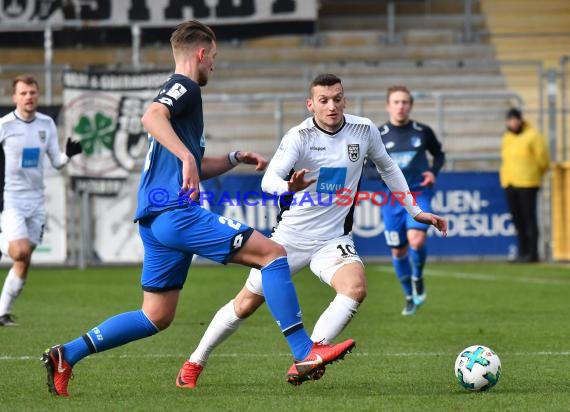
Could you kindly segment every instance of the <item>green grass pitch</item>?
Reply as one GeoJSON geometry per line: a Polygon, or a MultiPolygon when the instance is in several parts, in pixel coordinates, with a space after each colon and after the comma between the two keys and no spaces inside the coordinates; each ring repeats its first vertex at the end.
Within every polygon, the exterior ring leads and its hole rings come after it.
{"type": "MultiPolygon", "coordinates": [[[[87,358],[75,366],[68,399],[54,397],[47,392],[44,369],[38,357],[46,347],[71,340],[112,315],[140,307],[139,267],[75,269],[54,269],[32,268],[29,281],[14,310],[21,326],[0,329],[0,411],[273,411],[507,411],[570,410],[570,268],[562,265],[510,265],[506,263],[429,263],[425,270],[428,300],[415,316],[406,318],[400,315],[403,304],[400,288],[389,264],[367,264],[369,294],[358,314],[338,339],[352,337],[358,342],[356,348],[344,361],[330,365],[322,380],[293,387],[285,382],[285,373],[292,362],[287,345],[265,307],[246,321],[237,333],[214,353],[195,390],[177,389],[174,383],[178,370],[198,341],[215,311],[238,291],[248,272],[237,266],[195,266],[191,270],[179,304],[177,317],[169,329],[153,337],[87,358]],[[461,388],[455,380],[452,367],[459,351],[473,344],[483,344],[495,350],[502,360],[503,373],[497,386],[486,393],[471,393],[461,388]]],[[[304,270],[295,279],[306,327],[310,331],[317,317],[333,297],[333,291],[304,270]]]]}

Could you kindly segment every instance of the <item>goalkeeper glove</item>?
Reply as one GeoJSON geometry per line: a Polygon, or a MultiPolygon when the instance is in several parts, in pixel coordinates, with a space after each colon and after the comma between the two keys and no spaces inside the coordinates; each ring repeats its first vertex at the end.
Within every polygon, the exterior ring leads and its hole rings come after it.
{"type": "Polygon", "coordinates": [[[82,148],[80,142],[76,140],[72,140],[71,137],[68,137],[66,144],[65,150],[65,154],[70,158],[82,152],[82,148]]]}

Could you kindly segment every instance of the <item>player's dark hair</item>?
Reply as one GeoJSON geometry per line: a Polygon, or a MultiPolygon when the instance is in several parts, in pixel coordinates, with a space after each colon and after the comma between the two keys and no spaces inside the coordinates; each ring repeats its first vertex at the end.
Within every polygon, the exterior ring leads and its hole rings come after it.
{"type": "Polygon", "coordinates": [[[389,87],[388,86],[386,100],[388,104],[391,94],[395,92],[405,92],[403,93],[409,94],[408,95],[410,99],[410,103],[413,104],[414,100],[413,96],[408,88],[402,85],[394,85],[389,87]]]}
{"type": "Polygon", "coordinates": [[[214,41],[216,41],[216,36],[213,30],[208,26],[196,20],[191,20],[179,24],[171,35],[170,42],[173,48],[176,49],[181,46],[183,47],[187,45],[205,43],[210,44],[214,41]]]}
{"type": "Polygon", "coordinates": [[[342,84],[341,79],[337,76],[333,74],[318,74],[313,80],[310,85],[309,90],[309,96],[311,96],[313,88],[317,86],[332,86],[336,84],[342,84]]]}
{"type": "Polygon", "coordinates": [[[23,74],[16,76],[13,80],[12,86],[13,88],[13,93],[17,92],[16,91],[16,85],[20,82],[24,83],[27,85],[34,85],[39,89],[40,88],[39,83],[35,77],[33,75],[29,74],[23,74]]]}

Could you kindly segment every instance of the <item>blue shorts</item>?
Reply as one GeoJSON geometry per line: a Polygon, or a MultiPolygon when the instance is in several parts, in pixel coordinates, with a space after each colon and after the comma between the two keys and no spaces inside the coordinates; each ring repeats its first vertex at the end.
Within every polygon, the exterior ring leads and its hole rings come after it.
{"type": "MultiPolygon", "coordinates": [[[[389,202],[381,207],[382,218],[384,223],[384,233],[387,245],[392,248],[401,247],[408,243],[407,236],[407,230],[412,229],[427,231],[429,225],[418,222],[411,217],[403,206],[398,201],[393,204],[389,202]]],[[[425,212],[431,213],[431,201],[433,197],[433,189],[422,189],[420,193],[415,195],[418,206],[425,212]]]]}
{"type": "Polygon", "coordinates": [[[144,218],[139,221],[139,232],[143,243],[144,251],[143,267],[141,279],[142,288],[146,291],[162,291],[182,289],[194,254],[217,262],[226,264],[234,253],[240,250],[254,231],[251,227],[223,216],[219,215],[197,206],[186,207],[168,210],[156,215],[144,218]]]}

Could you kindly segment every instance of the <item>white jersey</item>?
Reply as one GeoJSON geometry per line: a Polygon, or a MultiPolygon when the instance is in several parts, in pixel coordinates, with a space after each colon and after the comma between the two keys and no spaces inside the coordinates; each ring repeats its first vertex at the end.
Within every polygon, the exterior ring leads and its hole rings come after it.
{"type": "Polygon", "coordinates": [[[47,154],[53,167],[59,169],[67,163],[68,157],[60,151],[55,123],[52,118],[44,114],[36,112],[34,119],[28,122],[21,119],[14,110],[13,111],[0,119],[0,144],[2,144],[5,156],[5,176],[4,197],[6,202],[21,200],[43,199],[44,185],[43,177],[44,171],[44,160],[47,154]]]}
{"type": "Polygon", "coordinates": [[[353,202],[359,187],[364,161],[366,156],[375,163],[383,179],[393,193],[405,193],[404,203],[408,213],[414,216],[421,212],[414,202],[400,168],[393,161],[387,153],[378,129],[370,119],[344,114],[345,123],[335,134],[323,130],[316,125],[312,117],[307,119],[286,133],[262,180],[262,189],[267,193],[280,195],[287,192],[288,185],[285,179],[292,170],[308,169],[305,179],[316,179],[316,182],[303,191],[295,193],[289,207],[282,210],[281,217],[277,230],[285,235],[298,236],[309,239],[327,240],[348,234],[352,229],[354,209],[353,202]]]}

